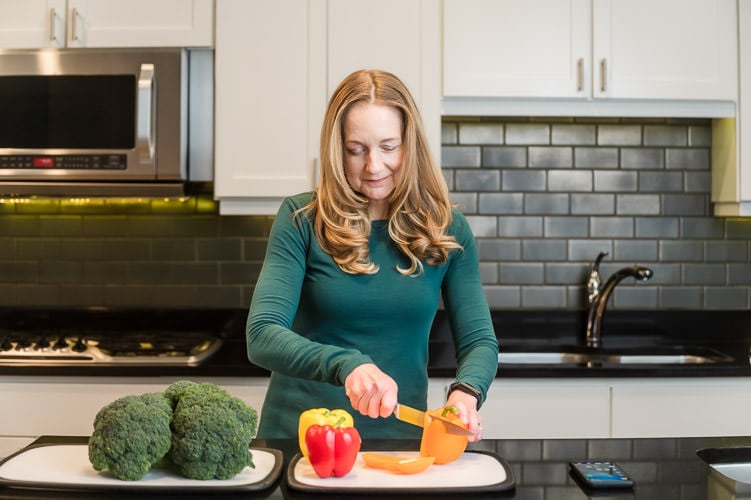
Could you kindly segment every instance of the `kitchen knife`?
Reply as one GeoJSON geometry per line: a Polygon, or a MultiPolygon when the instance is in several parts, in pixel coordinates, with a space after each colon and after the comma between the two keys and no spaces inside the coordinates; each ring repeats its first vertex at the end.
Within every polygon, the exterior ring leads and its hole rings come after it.
{"type": "MultiPolygon", "coordinates": [[[[403,404],[397,404],[393,414],[397,417],[395,418],[419,427],[424,427],[424,425],[426,414],[425,412],[403,404]]],[[[466,436],[470,436],[471,434],[467,429],[449,420],[438,415],[431,414],[430,418],[441,420],[445,424],[447,432],[454,434],[458,434],[466,436]]]]}

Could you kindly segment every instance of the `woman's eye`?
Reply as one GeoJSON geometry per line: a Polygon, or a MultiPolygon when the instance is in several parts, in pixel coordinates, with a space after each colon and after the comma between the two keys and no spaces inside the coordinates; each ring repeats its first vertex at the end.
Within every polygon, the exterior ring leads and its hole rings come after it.
{"type": "Polygon", "coordinates": [[[386,144],[388,145],[383,145],[382,144],[381,149],[386,152],[392,152],[397,150],[401,146],[398,144],[386,144]]]}
{"type": "Polygon", "coordinates": [[[355,156],[360,155],[364,153],[364,148],[360,147],[350,147],[346,148],[348,153],[355,156]]]}

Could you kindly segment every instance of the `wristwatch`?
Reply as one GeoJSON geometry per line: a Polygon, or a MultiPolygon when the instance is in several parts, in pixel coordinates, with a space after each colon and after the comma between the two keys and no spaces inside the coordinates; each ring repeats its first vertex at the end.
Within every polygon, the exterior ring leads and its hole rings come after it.
{"type": "Polygon", "coordinates": [[[453,383],[449,386],[448,393],[449,394],[456,390],[466,393],[473,396],[477,399],[477,409],[481,408],[480,407],[481,397],[481,392],[475,388],[468,384],[464,382],[457,381],[453,383]]]}

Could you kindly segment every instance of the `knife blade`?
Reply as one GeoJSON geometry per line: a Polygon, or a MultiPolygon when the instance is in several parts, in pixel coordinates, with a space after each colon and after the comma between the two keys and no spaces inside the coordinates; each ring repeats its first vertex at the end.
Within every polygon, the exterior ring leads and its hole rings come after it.
{"type": "MultiPolygon", "coordinates": [[[[426,412],[417,409],[403,404],[397,404],[394,413],[397,419],[420,427],[424,427],[426,415],[426,412]]],[[[469,436],[472,434],[467,429],[445,418],[431,414],[428,418],[438,419],[443,422],[448,433],[469,436]]]]}
{"type": "Polygon", "coordinates": [[[424,427],[425,412],[402,404],[397,404],[394,413],[397,419],[398,419],[416,426],[424,427]]]}

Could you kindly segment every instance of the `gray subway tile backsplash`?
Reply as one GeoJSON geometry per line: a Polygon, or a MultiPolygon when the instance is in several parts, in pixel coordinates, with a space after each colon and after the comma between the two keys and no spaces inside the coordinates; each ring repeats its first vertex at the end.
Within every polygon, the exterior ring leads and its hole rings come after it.
{"type": "MultiPolygon", "coordinates": [[[[479,118],[496,126],[480,131],[504,129],[504,143],[490,141],[482,145],[481,169],[464,169],[471,176],[488,169],[500,171],[502,193],[477,191],[485,201],[478,204],[478,213],[497,218],[497,235],[481,238],[482,260],[499,263],[498,283],[485,285],[492,308],[581,307],[583,284],[587,269],[600,250],[609,252],[600,268],[606,276],[620,267],[636,263],[653,268],[655,276],[647,283],[624,282],[614,296],[611,308],[734,309],[751,307],[751,220],[715,218],[711,212],[711,120],[679,119],[595,119],[577,118],[566,120],[511,118],[479,118]],[[522,194],[522,203],[507,203],[510,199],[496,196],[508,193],[522,194]],[[544,266],[541,285],[539,272],[520,272],[540,263],[544,266]],[[495,256],[490,248],[499,249],[495,256]]],[[[443,123],[461,126],[463,118],[447,117],[443,123]]],[[[444,170],[460,169],[443,163],[444,170]]],[[[457,146],[470,146],[459,139],[457,146]]],[[[467,121],[477,127],[476,118],[467,121]]],[[[447,141],[444,150],[453,145],[447,141]]]]}
{"type": "Polygon", "coordinates": [[[617,168],[619,164],[619,153],[617,148],[593,147],[576,147],[574,150],[574,166],[578,169],[592,169],[596,168],[603,169],[617,168]]]}
{"type": "Polygon", "coordinates": [[[597,144],[601,146],[638,146],[642,144],[642,126],[634,124],[603,124],[598,126],[598,133],[597,144]]]}
{"type": "Polygon", "coordinates": [[[630,148],[620,148],[620,166],[625,169],[641,169],[648,170],[650,169],[659,170],[664,168],[664,160],[665,154],[664,149],[643,147],[641,148],[630,148]]]}
{"type": "MultiPolygon", "coordinates": [[[[444,118],[441,129],[443,170],[453,201],[467,217],[477,239],[483,285],[491,308],[570,309],[584,307],[584,284],[589,266],[600,250],[609,253],[600,266],[605,278],[621,267],[637,263],[654,269],[654,277],[646,284],[625,280],[615,293],[609,307],[620,309],[746,309],[751,307],[751,219],[713,217],[710,196],[711,121],[690,119],[588,118],[444,118]]],[[[53,305],[57,306],[220,307],[247,307],[262,264],[273,216],[219,216],[215,207],[201,209],[196,201],[154,208],[156,202],[134,206],[103,202],[86,206],[63,202],[48,202],[0,206],[0,303],[9,306],[53,305]]]]}
{"type": "Polygon", "coordinates": [[[594,145],[596,142],[596,125],[592,124],[552,124],[551,143],[555,145],[594,145]]]}
{"type": "Polygon", "coordinates": [[[494,123],[464,123],[459,125],[459,142],[462,144],[503,144],[503,125],[494,123]]]}

